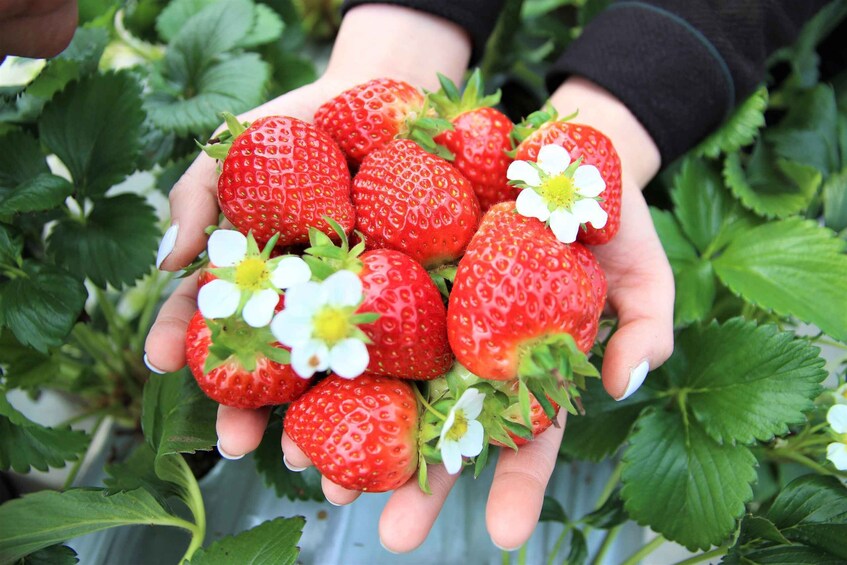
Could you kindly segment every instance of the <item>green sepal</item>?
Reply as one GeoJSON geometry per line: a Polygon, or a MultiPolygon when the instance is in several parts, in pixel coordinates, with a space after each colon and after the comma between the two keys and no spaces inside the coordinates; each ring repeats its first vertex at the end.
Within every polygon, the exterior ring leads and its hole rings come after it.
{"type": "MultiPolygon", "coordinates": [[[[280,233],[278,231],[269,239],[265,246],[259,254],[259,258],[265,261],[270,260],[270,256],[280,237],[280,233]]],[[[258,249],[254,238],[252,234],[252,229],[248,233],[248,254],[251,250],[250,243],[252,241],[254,246],[258,249]]]]}
{"type": "Polygon", "coordinates": [[[475,459],[474,466],[474,478],[478,477],[484,469],[488,462],[490,446],[489,434],[485,431],[483,438],[483,445],[482,449],[475,459]]]}
{"type": "Polygon", "coordinates": [[[232,361],[237,362],[247,373],[255,370],[259,357],[263,356],[282,364],[287,364],[291,361],[289,351],[274,347],[276,340],[269,327],[253,328],[236,316],[221,320],[204,319],[206,324],[210,331],[210,339],[209,352],[204,365],[204,375],[232,361]]]}
{"type": "Polygon", "coordinates": [[[355,324],[367,324],[372,323],[378,320],[382,316],[378,313],[372,312],[364,312],[366,313],[361,313],[351,316],[350,321],[355,324]]]}
{"type": "MultiPolygon", "coordinates": [[[[523,439],[529,440],[533,439],[531,428],[516,422],[514,422],[505,418],[501,418],[502,426],[509,432],[523,439]]],[[[511,439],[511,437],[507,435],[511,443],[515,443],[511,439]]]]}
{"type": "Polygon", "coordinates": [[[529,395],[529,388],[525,380],[521,379],[519,383],[519,388],[518,397],[520,410],[522,418],[526,424],[526,425],[531,427],[532,423],[531,418],[531,401],[529,395]]]}
{"type": "Polygon", "coordinates": [[[418,481],[419,487],[421,491],[428,495],[432,494],[428,484],[427,461],[423,455],[422,451],[419,451],[418,458],[418,481]]]}
{"type": "Polygon", "coordinates": [[[457,266],[453,264],[445,264],[429,272],[430,277],[444,298],[449,299],[450,289],[455,278],[457,270],[457,266]],[[449,281],[450,286],[447,285],[449,281]]]}
{"type": "Polygon", "coordinates": [[[558,118],[558,113],[548,101],[542,109],[530,114],[514,127],[511,136],[514,150],[508,154],[513,158],[517,146],[536,131],[549,122],[558,121],[569,121],[575,118],[578,114],[578,110],[562,118],[558,118]]]}
{"type": "Polygon", "coordinates": [[[434,138],[445,131],[454,129],[452,123],[435,115],[429,96],[427,95],[419,112],[412,113],[407,119],[397,138],[411,139],[426,151],[451,162],[455,157],[449,150],[435,142],[434,138]]]}
{"type": "Polygon", "coordinates": [[[516,451],[519,448],[507,431],[508,426],[506,425],[504,421],[500,427],[495,424],[489,432],[490,438],[497,441],[507,447],[516,451]]]}
{"type": "Polygon", "coordinates": [[[270,344],[261,350],[264,356],[274,362],[285,365],[290,364],[290,352],[286,349],[275,347],[270,344]]]}
{"type": "Polygon", "coordinates": [[[484,96],[484,83],[481,71],[477,67],[468,79],[461,93],[457,87],[449,78],[439,73],[438,77],[441,89],[433,93],[429,93],[432,104],[439,116],[451,121],[463,113],[480,108],[496,106],[500,102],[501,94],[500,89],[488,96],[484,96]]]}
{"type": "Polygon", "coordinates": [[[348,237],[342,227],[334,220],[327,216],[322,217],[338,236],[340,243],[336,244],[328,235],[313,227],[309,229],[309,235],[310,247],[306,249],[303,258],[311,268],[314,276],[317,280],[323,280],[335,272],[342,270],[349,270],[357,274],[362,268],[362,262],[358,258],[365,249],[364,243],[358,244],[351,250],[348,237]]]}
{"type": "Polygon", "coordinates": [[[188,265],[184,267],[182,271],[177,278],[185,278],[202,269],[206,267],[209,263],[209,259],[207,253],[203,252],[188,265]]]}
{"type": "Polygon", "coordinates": [[[235,116],[228,112],[224,112],[220,115],[224,118],[227,128],[218,135],[208,141],[205,145],[195,140],[196,145],[209,156],[219,161],[223,161],[227,156],[234,140],[240,135],[250,126],[250,122],[239,122],[235,116]]]}
{"type": "Polygon", "coordinates": [[[313,278],[318,281],[324,280],[337,271],[326,262],[317,257],[313,257],[305,254],[302,258],[310,268],[313,278]]]}

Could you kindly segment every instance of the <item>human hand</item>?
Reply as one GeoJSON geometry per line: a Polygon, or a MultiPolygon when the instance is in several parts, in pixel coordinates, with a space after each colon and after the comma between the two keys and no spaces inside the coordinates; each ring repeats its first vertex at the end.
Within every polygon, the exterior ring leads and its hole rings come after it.
{"type": "Polygon", "coordinates": [[[52,57],[60,53],[70,43],[77,25],[78,13],[76,0],[0,0],[0,63],[7,54],[28,57],[52,57]]]}

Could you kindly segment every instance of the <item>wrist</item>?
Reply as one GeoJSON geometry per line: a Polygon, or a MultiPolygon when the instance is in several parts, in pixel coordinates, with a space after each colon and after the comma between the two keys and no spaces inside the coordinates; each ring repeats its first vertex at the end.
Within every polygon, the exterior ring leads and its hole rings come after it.
{"type": "Polygon", "coordinates": [[[352,86],[374,78],[387,77],[405,81],[415,86],[434,90],[438,88],[437,73],[442,73],[456,82],[460,82],[470,59],[471,43],[467,33],[457,25],[442,18],[404,7],[375,4],[354,7],[345,16],[340,29],[323,80],[333,84],[352,86]]]}
{"type": "Polygon", "coordinates": [[[648,132],[627,107],[613,95],[590,81],[579,77],[571,77],[562,84],[550,98],[550,102],[561,116],[568,115],[578,110],[575,122],[592,126],[607,136],[612,142],[620,157],[622,170],[626,185],[633,183],[642,189],[660,169],[661,161],[659,150],[648,132]]]}

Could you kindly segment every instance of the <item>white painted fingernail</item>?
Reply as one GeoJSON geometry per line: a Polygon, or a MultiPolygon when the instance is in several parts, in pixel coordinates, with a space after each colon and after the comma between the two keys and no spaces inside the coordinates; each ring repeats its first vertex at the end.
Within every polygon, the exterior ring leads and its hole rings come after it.
{"type": "Polygon", "coordinates": [[[148,356],[146,352],[145,352],[143,357],[143,361],[146,367],[152,372],[158,374],[164,374],[167,372],[160,369],[153,365],[150,361],[148,356]]]}
{"type": "Polygon", "coordinates": [[[645,360],[631,370],[628,385],[623,395],[616,400],[621,401],[629,397],[637,391],[643,383],[649,371],[649,362],[645,360]]]}
{"type": "Polygon", "coordinates": [[[394,551],[388,548],[383,542],[381,538],[379,540],[380,544],[384,550],[392,554],[396,554],[395,555],[399,554],[399,552],[394,551]]]}
{"type": "Polygon", "coordinates": [[[232,455],[223,450],[221,446],[220,440],[218,440],[216,446],[219,453],[222,457],[228,460],[234,461],[239,460],[243,458],[245,454],[237,455],[238,456],[232,455]]]}
{"type": "Polygon", "coordinates": [[[336,507],[341,507],[342,505],[342,504],[334,502],[328,498],[326,498],[327,502],[336,507]]]}
{"type": "Polygon", "coordinates": [[[179,229],[178,224],[173,224],[167,229],[162,238],[157,254],[156,265],[157,269],[160,268],[164,260],[170,255],[174,248],[179,229]]]}
{"type": "Polygon", "coordinates": [[[304,471],[307,467],[298,467],[291,464],[290,463],[284,455],[283,456],[283,462],[287,469],[288,468],[290,471],[295,472],[300,472],[304,471]]]}
{"type": "Polygon", "coordinates": [[[521,546],[513,548],[508,548],[501,546],[498,544],[492,539],[492,544],[496,547],[502,551],[509,552],[511,552],[516,550],[521,546]]]}

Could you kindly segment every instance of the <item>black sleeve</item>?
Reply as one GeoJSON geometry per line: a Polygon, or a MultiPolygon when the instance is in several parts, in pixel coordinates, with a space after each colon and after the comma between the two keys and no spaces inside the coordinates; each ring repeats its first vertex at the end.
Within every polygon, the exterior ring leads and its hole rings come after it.
{"type": "Polygon", "coordinates": [[[493,30],[504,4],[505,0],[345,0],[342,6],[342,13],[346,13],[350,9],[358,5],[374,3],[398,5],[418,10],[442,17],[457,24],[468,32],[472,42],[472,62],[477,61],[483,54],[486,42],[493,30]]]}
{"type": "Polygon", "coordinates": [[[633,113],[651,134],[661,153],[663,163],[669,163],[718,127],[737,104],[752,93],[765,77],[767,55],[795,39],[803,24],[828,2],[820,0],[771,0],[749,1],[719,0],[652,0],[648,1],[618,1],[596,17],[556,63],[547,80],[552,90],[570,75],[578,75],[593,81],[618,97],[633,113]]]}

